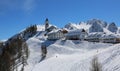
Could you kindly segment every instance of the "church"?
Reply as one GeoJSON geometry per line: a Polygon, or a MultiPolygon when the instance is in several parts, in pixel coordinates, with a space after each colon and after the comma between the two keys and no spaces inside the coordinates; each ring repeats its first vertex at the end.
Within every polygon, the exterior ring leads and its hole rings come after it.
{"type": "Polygon", "coordinates": [[[48,18],[46,18],[45,23],[45,31],[48,33],[46,33],[48,41],[49,40],[58,40],[65,37],[64,36],[64,35],[62,31],[56,27],[49,24],[49,22],[48,18]]]}
{"type": "Polygon", "coordinates": [[[71,30],[68,31],[66,28],[66,30],[64,29],[59,29],[56,27],[49,24],[49,22],[48,18],[46,18],[45,23],[45,27],[46,35],[48,40],[57,40],[61,39],[72,40],[85,40],[86,36],[87,37],[88,34],[84,29],[74,30],[69,31],[71,30]]]}

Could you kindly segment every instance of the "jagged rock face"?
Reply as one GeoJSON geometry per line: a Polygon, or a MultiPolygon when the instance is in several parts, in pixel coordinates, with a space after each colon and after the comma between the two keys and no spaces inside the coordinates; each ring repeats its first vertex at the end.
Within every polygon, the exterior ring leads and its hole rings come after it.
{"type": "Polygon", "coordinates": [[[118,29],[118,28],[114,22],[112,23],[110,23],[107,28],[108,30],[114,33],[116,33],[118,29]]]}
{"type": "Polygon", "coordinates": [[[97,19],[93,19],[88,21],[87,20],[87,24],[91,25],[96,24],[98,24],[102,26],[102,27],[106,27],[107,26],[107,22],[102,21],[97,19]]]}
{"type": "Polygon", "coordinates": [[[70,24],[66,24],[65,27],[66,28],[70,30],[74,30],[77,29],[73,24],[69,23],[70,24]]]}
{"type": "Polygon", "coordinates": [[[89,29],[89,33],[96,32],[103,32],[103,28],[100,24],[96,23],[93,23],[89,29]]]}

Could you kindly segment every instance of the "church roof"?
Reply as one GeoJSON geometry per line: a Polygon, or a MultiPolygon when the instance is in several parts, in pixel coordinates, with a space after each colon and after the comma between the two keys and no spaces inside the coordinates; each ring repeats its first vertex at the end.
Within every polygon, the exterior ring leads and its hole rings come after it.
{"type": "Polygon", "coordinates": [[[48,19],[47,17],[45,21],[48,21],[48,19]]]}

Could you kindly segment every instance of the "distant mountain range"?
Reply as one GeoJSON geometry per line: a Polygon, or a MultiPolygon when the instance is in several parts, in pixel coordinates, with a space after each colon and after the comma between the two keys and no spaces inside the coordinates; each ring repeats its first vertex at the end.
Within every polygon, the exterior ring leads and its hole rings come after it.
{"type": "Polygon", "coordinates": [[[88,30],[86,31],[90,33],[95,32],[102,32],[109,33],[113,33],[117,34],[118,33],[119,35],[120,31],[119,33],[120,30],[114,22],[110,23],[108,23],[104,21],[97,19],[91,19],[93,20],[89,20],[86,22],[80,22],[79,24],[71,23],[65,25],[65,29],[66,28],[70,30],[80,29],[84,28],[82,29],[88,30]]]}
{"type": "MultiPolygon", "coordinates": [[[[64,39],[52,40],[48,40],[46,34],[50,33],[46,31],[45,30],[45,25],[34,25],[27,28],[21,32],[17,33],[12,37],[5,41],[0,41],[0,71],[11,71],[7,69],[10,68],[15,71],[90,71],[90,70],[92,66],[92,62],[91,61],[95,58],[93,57],[98,57],[98,62],[100,63],[102,70],[103,71],[120,71],[120,43],[116,44],[108,43],[104,43],[98,42],[98,43],[79,40],[68,40],[64,39]],[[43,48],[47,48],[46,57],[43,58],[43,51],[41,50],[46,50],[43,48]],[[6,67],[7,64],[7,68],[6,67]]],[[[87,31],[89,37],[88,38],[92,36],[93,37],[108,37],[109,35],[115,37],[119,37],[120,39],[120,28],[116,26],[116,25],[114,22],[110,23],[97,19],[92,19],[85,22],[75,23],[70,23],[66,24],[63,28],[61,28],[54,26],[51,23],[50,26],[51,26],[48,31],[55,32],[56,32],[56,30],[64,30],[64,32],[66,32],[83,29],[86,31],[87,31]],[[53,28],[54,30],[50,30],[53,28]]]]}

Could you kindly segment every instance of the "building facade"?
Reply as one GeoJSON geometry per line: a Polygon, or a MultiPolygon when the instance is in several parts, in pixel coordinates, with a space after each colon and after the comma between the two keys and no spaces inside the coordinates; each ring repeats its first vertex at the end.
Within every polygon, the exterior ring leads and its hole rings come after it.
{"type": "Polygon", "coordinates": [[[88,34],[87,33],[84,29],[82,29],[78,30],[68,31],[68,32],[65,36],[66,39],[69,40],[84,40],[88,34]]]}
{"type": "Polygon", "coordinates": [[[64,35],[62,31],[60,30],[57,31],[48,33],[47,36],[48,34],[48,38],[46,39],[51,40],[56,40],[64,38],[64,35]]]}

